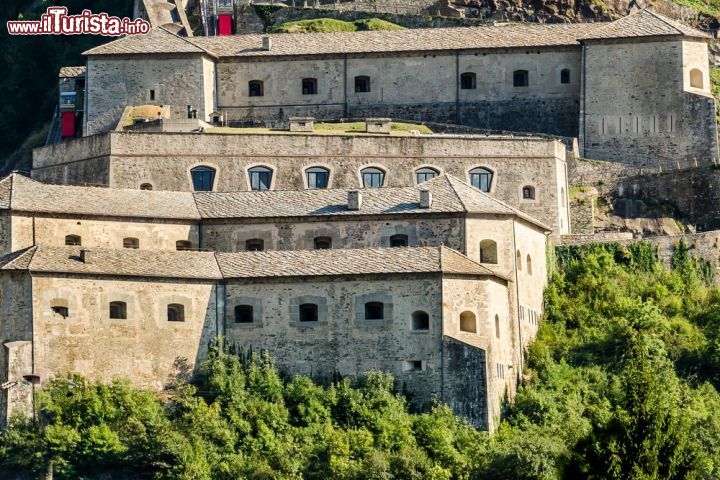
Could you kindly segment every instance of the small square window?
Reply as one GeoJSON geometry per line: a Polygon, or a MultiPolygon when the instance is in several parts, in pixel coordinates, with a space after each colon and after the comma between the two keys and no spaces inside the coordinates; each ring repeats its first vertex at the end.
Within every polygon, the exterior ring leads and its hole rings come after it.
{"type": "Polygon", "coordinates": [[[424,362],[421,360],[411,360],[403,362],[403,371],[408,372],[419,372],[424,370],[424,362]]]}

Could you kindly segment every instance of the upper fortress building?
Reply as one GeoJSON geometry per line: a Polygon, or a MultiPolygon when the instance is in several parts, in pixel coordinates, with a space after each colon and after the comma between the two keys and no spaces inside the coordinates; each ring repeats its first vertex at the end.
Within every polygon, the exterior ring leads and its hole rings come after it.
{"type": "Polygon", "coordinates": [[[710,89],[707,34],[643,9],[611,23],[553,24],[505,24],[487,27],[352,32],[180,38],[161,28],[146,36],[129,36],[88,50],[84,134],[91,135],[114,129],[127,105],[157,104],[183,111],[190,105],[202,120],[211,121],[213,112],[222,112],[230,125],[264,124],[275,126],[287,123],[287,117],[308,116],[323,119],[388,117],[461,124],[492,130],[541,133],[578,138],[582,157],[646,165],[685,160],[708,164],[718,159],[715,105],[710,89]]]}

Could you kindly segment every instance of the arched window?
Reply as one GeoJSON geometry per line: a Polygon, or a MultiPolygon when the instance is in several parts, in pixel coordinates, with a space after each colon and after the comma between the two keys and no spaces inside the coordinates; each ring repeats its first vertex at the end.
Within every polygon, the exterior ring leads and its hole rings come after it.
{"type": "Polygon", "coordinates": [[[498,315],[496,313],[495,318],[495,328],[496,338],[500,339],[500,320],[498,315]]]}
{"type": "Polygon", "coordinates": [[[142,183],[140,186],[140,190],[150,191],[153,190],[153,185],[150,183],[142,183]]]}
{"type": "Polygon", "coordinates": [[[52,312],[54,316],[60,317],[66,320],[69,316],[69,308],[67,299],[56,298],[51,301],[50,306],[52,312]]]}
{"type": "Polygon", "coordinates": [[[527,185],[529,186],[524,186],[522,189],[522,198],[526,200],[534,200],[535,198],[535,188],[532,186],[527,185]]]}
{"type": "Polygon", "coordinates": [[[498,264],[497,248],[497,244],[494,240],[485,239],[480,242],[480,263],[498,264]]]}
{"type": "Polygon", "coordinates": [[[140,248],[139,247],[139,239],[137,238],[127,237],[123,239],[123,248],[136,249],[140,248]]]}
{"type": "Polygon", "coordinates": [[[517,70],[513,72],[513,87],[529,87],[529,72],[526,70],[517,70]]]}
{"type": "Polygon", "coordinates": [[[403,234],[395,234],[390,237],[390,247],[404,247],[408,246],[408,236],[403,234]]]}
{"type": "Polygon", "coordinates": [[[568,69],[562,69],[560,73],[560,83],[563,84],[570,84],[571,82],[571,77],[570,70],[568,69]]]}
{"type": "Polygon", "coordinates": [[[184,240],[180,240],[176,241],[176,250],[178,251],[182,251],[191,250],[192,248],[192,244],[190,241],[184,240]]]}
{"type": "Polygon", "coordinates": [[[260,97],[264,96],[264,85],[263,81],[257,80],[252,80],[248,82],[248,93],[250,97],[260,97]]]}
{"type": "Polygon", "coordinates": [[[311,303],[307,303],[299,305],[299,322],[318,322],[318,305],[311,303]]]}
{"type": "Polygon", "coordinates": [[[246,241],[246,251],[263,251],[264,249],[264,241],[261,239],[250,239],[246,241]]]}
{"type": "Polygon", "coordinates": [[[261,166],[257,166],[249,169],[248,172],[250,180],[250,184],[251,190],[256,191],[260,191],[269,190],[271,186],[272,176],[273,171],[269,168],[261,166]]]}
{"type": "Polygon", "coordinates": [[[438,175],[438,171],[432,168],[428,167],[423,167],[415,171],[416,177],[416,183],[419,184],[432,179],[438,175]]]}
{"type": "Polygon", "coordinates": [[[465,90],[469,90],[476,89],[476,74],[473,72],[466,72],[460,75],[460,79],[461,89],[465,90]]]}
{"type": "Polygon", "coordinates": [[[428,331],[430,325],[429,316],[427,312],[421,311],[414,311],[411,316],[411,331],[428,331]]]}
{"type": "Polygon", "coordinates": [[[329,170],[325,168],[321,167],[311,167],[305,170],[307,182],[308,189],[327,189],[329,182],[329,170]]]}
{"type": "Polygon", "coordinates": [[[332,239],[329,237],[317,237],[315,238],[314,239],[314,249],[331,249],[332,247],[332,239]]]}
{"type": "Polygon", "coordinates": [[[694,88],[698,88],[700,89],[704,88],[703,75],[701,70],[697,69],[692,69],[690,72],[690,86],[694,88]]]}
{"type": "Polygon", "coordinates": [[[167,321],[174,322],[185,322],[185,310],[183,305],[174,303],[167,306],[167,321]]]}
{"type": "Polygon", "coordinates": [[[532,263],[531,256],[528,254],[526,257],[527,270],[527,274],[530,275],[532,275],[532,263]]]}
{"type": "Polygon", "coordinates": [[[369,167],[362,170],[361,173],[363,185],[364,188],[381,188],[384,184],[385,172],[378,168],[373,167],[369,167]]]}
{"type": "Polygon", "coordinates": [[[365,305],[365,320],[384,320],[384,304],[381,302],[366,302],[365,305]]]}
{"type": "Polygon", "coordinates": [[[481,167],[473,168],[469,173],[472,186],[479,189],[484,192],[489,192],[492,186],[493,176],[493,172],[485,168],[481,167]]]}
{"type": "Polygon", "coordinates": [[[460,319],[460,330],[464,332],[476,333],[477,329],[476,322],[476,317],[474,313],[469,311],[461,312],[460,319]]]}
{"type": "Polygon", "coordinates": [[[126,302],[118,301],[114,301],[109,303],[109,319],[127,319],[127,306],[126,302]]]}
{"type": "Polygon", "coordinates": [[[199,166],[191,169],[191,175],[194,191],[212,191],[213,189],[216,170],[212,168],[205,166],[199,166]]]}
{"type": "Polygon", "coordinates": [[[78,235],[68,235],[66,236],[65,237],[65,245],[68,246],[79,246],[82,244],[81,241],[81,237],[78,235]]]}
{"type": "Polygon", "coordinates": [[[253,306],[249,305],[237,305],[234,309],[234,323],[253,323],[253,306]]]}
{"type": "Polygon", "coordinates": [[[354,80],[355,88],[355,93],[366,93],[371,91],[371,85],[369,76],[356,76],[354,80]]]}
{"type": "Polygon", "coordinates": [[[302,81],[302,95],[313,95],[318,93],[318,84],[316,78],[303,78],[302,81]]]}
{"type": "Polygon", "coordinates": [[[521,254],[519,250],[517,250],[516,253],[516,262],[517,270],[522,271],[522,258],[521,254]]]}

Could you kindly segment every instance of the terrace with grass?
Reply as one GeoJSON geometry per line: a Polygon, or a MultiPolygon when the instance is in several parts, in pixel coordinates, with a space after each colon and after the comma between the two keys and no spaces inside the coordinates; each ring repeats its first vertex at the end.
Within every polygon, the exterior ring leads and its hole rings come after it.
{"type": "MultiPolygon", "coordinates": [[[[250,134],[254,133],[271,134],[289,134],[312,135],[357,135],[380,136],[387,136],[387,134],[366,133],[366,122],[354,122],[324,123],[315,123],[313,132],[291,132],[286,129],[276,129],[256,127],[243,128],[227,127],[217,127],[207,128],[203,131],[209,133],[234,134],[250,134]]],[[[433,134],[434,132],[425,125],[408,123],[392,122],[389,136],[410,136],[420,134],[433,134]]]]}

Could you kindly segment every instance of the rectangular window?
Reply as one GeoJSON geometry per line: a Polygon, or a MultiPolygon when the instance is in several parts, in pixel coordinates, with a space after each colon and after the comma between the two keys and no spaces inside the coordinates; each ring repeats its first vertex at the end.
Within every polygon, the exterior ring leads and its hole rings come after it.
{"type": "Polygon", "coordinates": [[[151,101],[155,101],[155,91],[154,89],[150,89],[149,92],[149,100],[151,101]]]}
{"type": "Polygon", "coordinates": [[[424,370],[423,360],[411,360],[403,362],[403,371],[408,372],[419,372],[424,370]]]}

